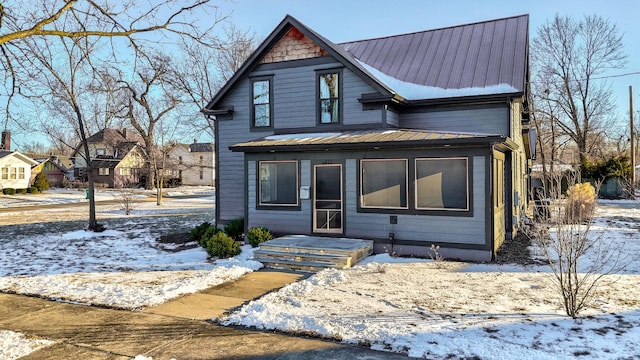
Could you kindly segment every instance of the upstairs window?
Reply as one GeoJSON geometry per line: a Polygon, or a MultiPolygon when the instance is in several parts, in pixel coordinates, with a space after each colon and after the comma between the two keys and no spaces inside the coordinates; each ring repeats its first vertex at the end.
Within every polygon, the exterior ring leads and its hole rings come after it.
{"type": "Polygon", "coordinates": [[[318,122],[321,124],[333,124],[341,122],[341,103],[340,99],[341,95],[341,72],[334,70],[332,71],[324,71],[318,73],[318,122]]]}
{"type": "Polygon", "coordinates": [[[252,91],[252,105],[251,109],[252,127],[257,128],[263,128],[272,127],[272,108],[271,104],[272,94],[271,78],[258,78],[252,80],[251,93],[252,91]]]}

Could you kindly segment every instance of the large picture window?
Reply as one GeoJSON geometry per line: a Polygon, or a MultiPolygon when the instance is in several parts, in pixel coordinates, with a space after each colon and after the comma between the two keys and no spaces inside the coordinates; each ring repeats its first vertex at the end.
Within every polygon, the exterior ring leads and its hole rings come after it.
{"type": "Polygon", "coordinates": [[[340,103],[341,81],[339,71],[333,71],[331,72],[325,72],[318,74],[318,101],[319,123],[324,124],[341,123],[340,103]]]}
{"type": "Polygon", "coordinates": [[[398,160],[392,159],[372,160],[371,159],[361,160],[361,208],[376,208],[407,209],[407,159],[402,159],[398,160]]]}
{"type": "Polygon", "coordinates": [[[423,210],[456,210],[465,211],[469,209],[468,168],[468,162],[467,158],[424,158],[415,160],[415,168],[416,178],[415,187],[416,209],[423,210]]]}
{"type": "Polygon", "coordinates": [[[298,161],[261,161],[259,164],[259,205],[268,206],[298,206],[298,161]]]}
{"type": "Polygon", "coordinates": [[[254,79],[252,82],[252,126],[256,128],[265,127],[272,127],[271,86],[271,79],[267,78],[268,79],[254,79]]]}

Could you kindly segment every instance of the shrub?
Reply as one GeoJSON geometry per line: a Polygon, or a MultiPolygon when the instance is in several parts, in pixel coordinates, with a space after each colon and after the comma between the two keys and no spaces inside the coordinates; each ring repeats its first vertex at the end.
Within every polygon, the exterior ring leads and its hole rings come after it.
{"type": "Polygon", "coordinates": [[[19,188],[21,189],[16,189],[16,193],[19,194],[27,194],[28,190],[27,192],[27,188],[19,188]]]}
{"type": "Polygon", "coordinates": [[[3,194],[8,195],[15,195],[16,191],[16,189],[12,188],[4,188],[3,190],[3,194]]]}
{"type": "Polygon", "coordinates": [[[204,222],[197,226],[189,232],[189,240],[197,242],[200,246],[205,247],[205,239],[210,238],[213,234],[222,231],[216,227],[209,222],[204,222]]]}
{"type": "Polygon", "coordinates": [[[37,188],[41,192],[49,189],[50,185],[48,180],[45,175],[44,172],[39,172],[35,177],[32,186],[37,188]]]}
{"type": "Polygon", "coordinates": [[[596,197],[595,188],[589,183],[579,183],[570,187],[567,192],[566,220],[570,223],[580,223],[591,219],[592,216],[595,209],[596,197]]]}
{"type": "Polygon", "coordinates": [[[209,237],[204,237],[204,246],[208,254],[215,257],[221,258],[225,258],[234,256],[240,254],[241,250],[238,243],[233,239],[222,232],[220,231],[214,233],[209,237]]]}
{"type": "Polygon", "coordinates": [[[34,187],[29,187],[27,190],[28,193],[33,194],[38,194],[39,192],[38,188],[34,187]]]}
{"type": "Polygon", "coordinates": [[[257,247],[261,243],[273,239],[273,234],[265,227],[253,227],[248,230],[247,235],[248,240],[252,247],[257,247]]]}
{"type": "Polygon", "coordinates": [[[224,232],[230,237],[236,241],[243,241],[244,223],[244,218],[238,218],[230,221],[226,224],[224,228],[224,232]]]}

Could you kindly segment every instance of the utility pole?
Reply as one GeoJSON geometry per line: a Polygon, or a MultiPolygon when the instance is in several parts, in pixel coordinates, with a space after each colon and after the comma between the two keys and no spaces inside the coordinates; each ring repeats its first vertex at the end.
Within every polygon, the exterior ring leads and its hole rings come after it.
{"type": "Polygon", "coordinates": [[[631,196],[635,196],[636,173],[635,148],[635,132],[634,128],[633,105],[633,93],[632,86],[629,86],[629,95],[630,117],[630,135],[631,133],[630,142],[630,147],[631,155],[630,153],[631,169],[631,181],[632,189],[634,189],[634,194],[631,196]]]}

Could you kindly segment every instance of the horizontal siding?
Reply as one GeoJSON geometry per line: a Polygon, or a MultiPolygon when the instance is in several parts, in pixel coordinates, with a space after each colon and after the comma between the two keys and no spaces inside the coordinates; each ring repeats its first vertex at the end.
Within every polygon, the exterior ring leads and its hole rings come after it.
{"type": "MultiPolygon", "coordinates": [[[[316,127],[317,120],[316,103],[316,70],[342,67],[341,63],[334,63],[309,66],[304,66],[282,69],[255,71],[249,76],[273,75],[273,109],[274,129],[310,128],[316,127]]],[[[381,110],[362,111],[362,106],[358,99],[364,93],[374,92],[373,88],[348,69],[343,68],[343,92],[342,96],[343,104],[343,125],[372,124],[381,124],[381,110]]],[[[241,81],[247,90],[245,97],[237,99],[234,104],[234,119],[237,114],[238,107],[244,107],[248,113],[250,104],[249,79],[241,81]]]]}
{"type": "MultiPolygon", "coordinates": [[[[301,200],[301,206],[300,210],[291,211],[281,210],[265,210],[256,208],[257,191],[256,184],[256,161],[248,161],[247,182],[248,180],[248,215],[247,228],[263,226],[267,227],[270,231],[275,232],[293,234],[305,234],[310,232],[311,228],[310,224],[311,218],[311,200],[301,200]]],[[[300,161],[300,186],[311,186],[311,173],[309,160],[300,161]]]]}
{"type": "Polygon", "coordinates": [[[467,132],[491,134],[495,134],[508,136],[510,132],[509,123],[509,107],[505,105],[499,105],[497,106],[486,106],[459,108],[455,107],[451,108],[442,108],[442,110],[426,110],[422,112],[417,111],[400,114],[400,127],[404,128],[419,129],[426,129],[434,131],[442,131],[467,132]]]}
{"type": "Polygon", "coordinates": [[[405,240],[424,241],[427,247],[432,243],[458,243],[476,245],[485,245],[485,157],[476,155],[473,159],[473,217],[437,216],[409,215],[398,214],[398,223],[393,225],[389,224],[389,214],[367,213],[357,213],[356,173],[357,169],[355,159],[346,160],[346,187],[352,191],[347,191],[345,207],[346,211],[346,236],[361,238],[387,238],[389,233],[393,232],[397,240],[405,240]]]}
{"type": "Polygon", "coordinates": [[[393,127],[399,127],[400,123],[400,115],[395,111],[391,109],[387,109],[386,111],[387,121],[387,125],[393,127]]]}
{"type": "Polygon", "coordinates": [[[221,222],[245,216],[245,198],[244,153],[230,152],[229,147],[237,143],[249,141],[258,137],[271,134],[262,132],[258,134],[250,132],[249,119],[250,115],[248,99],[250,95],[248,82],[242,82],[226,99],[224,105],[234,105],[233,120],[216,121],[218,133],[217,141],[219,149],[216,162],[219,179],[217,204],[221,222]]]}

